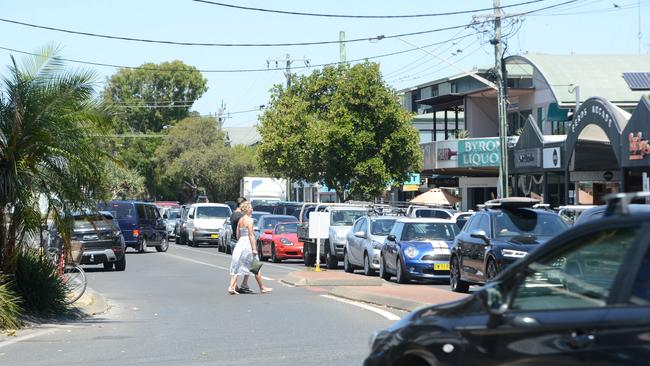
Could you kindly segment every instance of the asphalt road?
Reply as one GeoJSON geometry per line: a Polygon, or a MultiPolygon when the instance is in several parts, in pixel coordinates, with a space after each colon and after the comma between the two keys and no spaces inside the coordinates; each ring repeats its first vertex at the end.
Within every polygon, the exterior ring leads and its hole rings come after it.
{"type": "MultiPolygon", "coordinates": [[[[106,297],[111,307],[107,313],[77,322],[47,325],[24,331],[13,341],[0,343],[0,365],[184,365],[191,364],[224,365],[360,365],[368,352],[368,339],[374,331],[388,326],[394,321],[373,311],[324,296],[324,289],[288,287],[279,281],[286,273],[303,268],[301,263],[265,264],[262,271],[268,286],[275,288],[272,294],[227,295],[229,256],[217,252],[216,248],[190,248],[171,244],[168,253],[158,253],[151,247],[147,253],[138,254],[130,250],[127,255],[127,268],[125,272],[105,272],[99,267],[87,267],[89,286],[106,297]]],[[[256,282],[251,278],[250,286],[257,291],[256,282]]],[[[404,313],[391,311],[400,317],[404,313]]]]}

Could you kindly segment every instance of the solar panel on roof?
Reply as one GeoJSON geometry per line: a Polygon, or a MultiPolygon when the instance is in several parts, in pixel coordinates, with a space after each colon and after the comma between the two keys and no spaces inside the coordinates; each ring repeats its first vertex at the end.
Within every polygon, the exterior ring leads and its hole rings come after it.
{"type": "Polygon", "coordinates": [[[623,78],[627,83],[631,90],[650,90],[650,72],[628,72],[623,74],[623,78]]]}

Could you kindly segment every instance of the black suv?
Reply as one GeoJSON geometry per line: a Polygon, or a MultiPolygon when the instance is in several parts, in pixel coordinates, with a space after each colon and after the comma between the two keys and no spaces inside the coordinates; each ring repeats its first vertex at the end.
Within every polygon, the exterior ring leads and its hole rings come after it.
{"type": "Polygon", "coordinates": [[[558,214],[549,210],[532,208],[540,202],[531,198],[512,197],[486,202],[483,209],[474,214],[456,237],[452,246],[450,256],[450,285],[453,292],[467,292],[471,284],[482,284],[492,279],[501,271],[517,260],[524,257],[539,245],[566,230],[567,226],[558,214]]]}
{"type": "Polygon", "coordinates": [[[418,309],[387,329],[376,333],[371,340],[371,352],[365,361],[365,365],[566,365],[647,365],[650,355],[650,204],[642,210],[626,210],[625,202],[630,195],[619,194],[610,199],[611,208],[605,216],[572,228],[557,236],[509,267],[487,285],[466,298],[456,302],[418,309]]]}

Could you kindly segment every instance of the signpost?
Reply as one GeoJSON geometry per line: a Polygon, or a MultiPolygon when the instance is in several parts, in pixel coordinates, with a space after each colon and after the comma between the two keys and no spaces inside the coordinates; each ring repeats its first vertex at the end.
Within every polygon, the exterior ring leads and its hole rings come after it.
{"type": "Polygon", "coordinates": [[[320,272],[320,239],[327,239],[329,235],[330,217],[329,212],[311,212],[309,216],[309,238],[316,239],[316,272],[320,272]]]}

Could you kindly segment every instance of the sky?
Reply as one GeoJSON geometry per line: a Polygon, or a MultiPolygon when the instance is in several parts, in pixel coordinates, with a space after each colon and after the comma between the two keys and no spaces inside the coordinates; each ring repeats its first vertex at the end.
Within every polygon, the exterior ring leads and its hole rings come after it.
{"type": "MultiPolygon", "coordinates": [[[[244,1],[224,0],[214,2],[252,8],[305,13],[362,16],[386,16],[459,12],[463,14],[390,19],[304,16],[239,9],[191,0],[68,0],[46,1],[26,0],[14,1],[2,0],[0,17],[0,73],[5,73],[12,54],[18,59],[26,57],[15,51],[37,52],[45,46],[53,44],[61,48],[60,57],[73,60],[122,66],[136,66],[149,62],[180,60],[201,70],[208,81],[208,90],[191,108],[203,115],[216,114],[223,105],[226,127],[243,127],[256,125],[261,106],[268,104],[269,90],[275,84],[286,83],[284,70],[287,54],[292,61],[292,72],[305,76],[321,65],[339,62],[339,43],[301,46],[230,47],[192,46],[100,38],[18,25],[8,21],[110,36],[189,43],[266,44],[338,41],[340,31],[344,31],[347,40],[363,39],[345,44],[347,61],[355,63],[366,58],[379,63],[385,81],[390,87],[400,90],[459,73],[458,69],[469,70],[494,64],[493,47],[484,33],[474,27],[466,27],[476,15],[482,22],[491,11],[493,0],[433,1],[416,0],[408,1],[363,0],[347,1],[248,0],[244,1]],[[367,41],[380,35],[404,36],[367,41]],[[261,71],[251,72],[231,72],[243,69],[261,71]],[[404,34],[431,31],[418,35],[404,34]],[[423,52],[422,47],[437,56],[423,52]]],[[[514,16],[506,21],[507,55],[530,53],[566,54],[637,54],[650,52],[650,0],[501,0],[501,7],[530,2],[530,4],[507,7],[503,12],[514,16]],[[642,39],[638,41],[640,23],[642,39]]],[[[117,72],[119,68],[69,63],[70,67],[94,70],[96,75],[97,91],[101,90],[110,76],[117,72]]]]}

